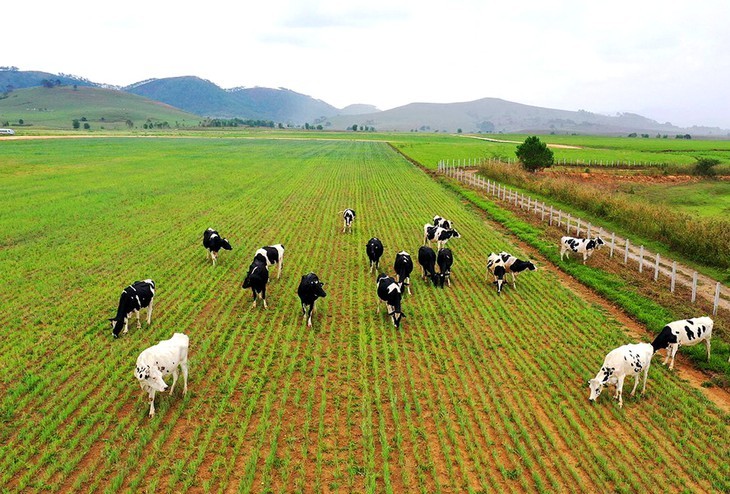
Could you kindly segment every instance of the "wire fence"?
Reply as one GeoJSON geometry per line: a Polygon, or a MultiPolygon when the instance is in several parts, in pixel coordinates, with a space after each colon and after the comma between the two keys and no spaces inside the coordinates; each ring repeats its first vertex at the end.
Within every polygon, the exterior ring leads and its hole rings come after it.
{"type": "MultiPolygon", "coordinates": [[[[577,159],[559,158],[554,161],[554,165],[573,167],[587,167],[596,166],[601,167],[624,168],[630,169],[635,168],[660,167],[670,166],[668,162],[660,162],[633,160],[621,160],[577,159]]],[[[477,166],[488,163],[515,163],[519,160],[515,158],[492,158],[471,158],[448,160],[443,161],[447,166],[462,167],[470,167],[477,166]]]]}
{"type": "Polygon", "coordinates": [[[691,302],[695,303],[699,293],[713,301],[713,315],[717,315],[717,311],[721,304],[726,309],[730,308],[730,292],[722,284],[718,282],[659,254],[650,252],[641,245],[632,245],[629,239],[616,236],[614,232],[609,233],[602,228],[538,200],[493,181],[477,175],[474,168],[486,160],[466,160],[440,161],[437,168],[438,172],[475,188],[483,190],[489,195],[515,207],[532,212],[550,225],[565,229],[566,234],[584,238],[601,237],[609,249],[609,258],[622,261],[625,266],[633,265],[641,274],[646,270],[652,272],[654,281],[659,282],[660,277],[665,277],[668,290],[674,293],[678,283],[691,289],[691,302]]]}

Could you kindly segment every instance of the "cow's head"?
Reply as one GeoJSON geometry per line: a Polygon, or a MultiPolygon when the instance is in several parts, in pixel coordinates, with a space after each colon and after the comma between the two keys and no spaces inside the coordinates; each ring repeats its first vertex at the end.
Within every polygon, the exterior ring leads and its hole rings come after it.
{"type": "Polygon", "coordinates": [[[454,229],[452,229],[450,230],[451,234],[451,237],[454,238],[461,238],[460,234],[454,229]]]}
{"type": "Polygon", "coordinates": [[[143,390],[151,389],[158,392],[165,392],[168,386],[163,379],[162,373],[157,366],[145,365],[140,366],[138,365],[135,371],[135,376],[138,380],[143,390]]]}
{"type": "Polygon", "coordinates": [[[588,381],[590,390],[589,400],[593,402],[597,400],[598,397],[601,393],[603,388],[606,384],[605,382],[598,379],[592,379],[588,381]]]}
{"type": "Polygon", "coordinates": [[[313,294],[317,297],[322,297],[322,298],[326,297],[326,293],[323,288],[324,283],[319,281],[320,280],[313,280],[310,284],[312,291],[313,294]]]}
{"type": "Polygon", "coordinates": [[[109,321],[111,325],[112,330],[112,334],[114,338],[118,338],[125,325],[127,317],[125,317],[121,319],[114,318],[110,318],[109,321]]]}
{"type": "Polygon", "coordinates": [[[446,277],[447,276],[443,273],[434,273],[431,277],[431,279],[435,287],[441,287],[443,288],[446,277]]]}
{"type": "Polygon", "coordinates": [[[220,244],[221,248],[222,248],[225,250],[232,250],[232,247],[228,240],[226,238],[222,238],[220,244]]]}
{"type": "Polygon", "coordinates": [[[605,244],[604,240],[597,236],[595,239],[595,244],[597,249],[601,248],[605,244]]]}
{"type": "Polygon", "coordinates": [[[257,281],[268,282],[268,272],[266,267],[264,263],[254,262],[250,267],[248,272],[242,284],[242,288],[251,288],[256,280],[257,281]]]}

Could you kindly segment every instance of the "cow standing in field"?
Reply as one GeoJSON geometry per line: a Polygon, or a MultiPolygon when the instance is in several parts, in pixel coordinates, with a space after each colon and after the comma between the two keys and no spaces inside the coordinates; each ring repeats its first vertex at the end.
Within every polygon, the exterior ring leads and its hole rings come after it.
{"type": "Polygon", "coordinates": [[[439,267],[438,281],[440,286],[443,287],[445,282],[450,288],[450,283],[451,267],[453,263],[453,256],[452,251],[448,248],[443,248],[438,251],[437,258],[437,263],[439,267]]]}
{"type": "Polygon", "coordinates": [[[424,245],[428,245],[429,242],[437,242],[437,246],[440,250],[451,238],[460,238],[460,234],[453,228],[447,229],[429,224],[424,224],[424,245]]]}
{"type": "Polygon", "coordinates": [[[326,293],[323,288],[324,283],[321,282],[315,273],[311,272],[303,276],[297,291],[299,297],[302,305],[303,316],[307,317],[307,326],[312,327],[312,314],[314,311],[314,305],[316,300],[321,297],[326,297],[326,293]]]}
{"type": "Polygon", "coordinates": [[[223,249],[231,251],[232,247],[227,239],[221,237],[217,231],[211,228],[209,228],[203,232],[203,245],[207,250],[206,255],[206,259],[211,258],[213,266],[215,266],[219,250],[223,249]]]}
{"type": "Polygon", "coordinates": [[[188,366],[188,355],[189,339],[187,335],[180,333],[175,333],[170,339],[161,341],[157,344],[142,351],[137,360],[136,365],[135,375],[143,391],[147,393],[150,406],[149,417],[153,417],[155,413],[154,401],[156,392],[164,392],[168,387],[163,378],[172,373],[173,381],[170,392],[172,396],[178,377],[178,368],[182,370],[183,378],[183,397],[187,392],[188,366]]]}
{"type": "Polygon", "coordinates": [[[697,318],[674,321],[667,324],[656,337],[652,343],[656,351],[660,349],[667,349],[664,365],[671,359],[669,370],[673,369],[675,357],[678,349],[681,345],[690,346],[697,344],[704,340],[706,346],[708,362],[710,359],[711,339],[714,322],[710,317],[701,317],[697,318]]]}
{"type": "Polygon", "coordinates": [[[433,221],[433,225],[437,227],[441,227],[448,230],[453,228],[453,222],[442,217],[437,215],[438,216],[434,216],[433,221]]]}
{"type": "Polygon", "coordinates": [[[269,246],[265,246],[257,250],[255,254],[254,259],[264,263],[268,271],[270,265],[278,265],[278,270],[277,279],[281,278],[280,277],[283,265],[284,247],[281,243],[269,246]]]}
{"type": "Polygon", "coordinates": [[[631,395],[635,394],[641,373],[643,373],[643,382],[642,395],[645,391],[647,378],[652,356],[655,351],[653,345],[646,343],[624,345],[613,350],[606,355],[601,369],[594,379],[589,380],[590,394],[589,401],[596,401],[603,388],[611,384],[616,386],[616,392],[614,396],[619,402],[619,407],[623,406],[622,395],[622,390],[625,377],[635,375],[635,383],[631,395]]]}
{"type": "Polygon", "coordinates": [[[371,273],[375,267],[376,274],[379,268],[379,260],[382,255],[384,251],[383,243],[376,237],[372,237],[366,245],[366,253],[369,259],[370,263],[370,271],[371,273]]]}
{"type": "Polygon", "coordinates": [[[114,339],[118,337],[120,333],[126,334],[128,330],[128,320],[132,313],[137,314],[137,328],[141,329],[140,318],[140,309],[147,308],[147,324],[150,325],[153,306],[153,301],[155,293],[155,283],[150,278],[142,281],[136,281],[121,292],[116,316],[110,319],[114,339]]]}
{"type": "Polygon", "coordinates": [[[344,221],[343,232],[344,234],[348,229],[351,233],[352,224],[354,220],[356,215],[353,209],[348,208],[343,211],[343,219],[344,221]]]}
{"type": "Polygon", "coordinates": [[[424,246],[419,247],[418,256],[418,262],[422,268],[422,279],[429,279],[436,285],[438,280],[438,276],[435,271],[436,259],[436,252],[429,246],[424,246]]]}
{"type": "Polygon", "coordinates": [[[392,320],[395,327],[399,328],[401,320],[403,316],[401,309],[401,305],[403,282],[397,283],[395,279],[384,274],[379,274],[376,281],[377,287],[377,294],[379,298],[377,311],[379,312],[380,299],[385,302],[388,313],[392,320]]]}
{"type": "Polygon", "coordinates": [[[409,295],[411,294],[410,287],[410,275],[413,269],[413,263],[410,255],[407,251],[402,251],[396,254],[394,264],[394,270],[396,274],[397,281],[405,285],[409,295]]]}
{"type": "Polygon", "coordinates": [[[267,308],[266,295],[266,288],[269,278],[269,272],[265,261],[256,256],[250,265],[247,274],[242,285],[242,289],[251,288],[253,293],[253,307],[255,308],[257,304],[257,297],[260,296],[263,301],[264,310],[267,308]]]}
{"type": "Polygon", "coordinates": [[[600,249],[605,243],[599,236],[593,239],[586,239],[563,236],[561,239],[561,260],[562,262],[564,254],[568,259],[570,251],[583,255],[583,264],[586,263],[587,258],[591,256],[594,250],[600,249]]]}
{"type": "Polygon", "coordinates": [[[507,271],[503,263],[499,262],[493,265],[493,273],[494,279],[493,284],[497,285],[497,293],[501,295],[501,289],[505,282],[504,278],[507,271]]]}
{"type": "Polygon", "coordinates": [[[493,274],[493,266],[498,263],[502,264],[505,268],[512,264],[517,258],[506,252],[503,251],[497,254],[493,252],[490,253],[487,259],[487,278],[491,274],[493,274]]]}

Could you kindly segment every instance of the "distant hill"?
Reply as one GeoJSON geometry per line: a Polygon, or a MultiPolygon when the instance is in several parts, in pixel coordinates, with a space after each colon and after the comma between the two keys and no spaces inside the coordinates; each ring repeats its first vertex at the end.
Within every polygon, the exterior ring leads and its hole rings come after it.
{"type": "Polygon", "coordinates": [[[76,76],[60,74],[54,74],[38,71],[0,70],[0,94],[10,90],[19,89],[42,86],[44,85],[44,81],[50,81],[59,85],[71,85],[98,87],[103,86],[80,77],[76,76]]]}
{"type": "Polygon", "coordinates": [[[340,110],[339,115],[358,115],[376,113],[381,111],[373,105],[361,104],[351,104],[340,110]]]}
{"type": "Polygon", "coordinates": [[[322,101],[287,89],[255,88],[247,88],[223,89],[211,82],[197,77],[187,76],[143,81],[122,89],[128,92],[157,100],[190,112],[209,117],[220,118],[232,118],[261,119],[298,125],[308,122],[313,123],[338,114],[338,109],[322,101]]]}
{"type": "Polygon", "coordinates": [[[192,126],[198,125],[201,117],[180,110],[159,102],[117,90],[80,86],[75,89],[71,86],[48,87],[37,87],[15,90],[0,100],[0,126],[7,122],[17,130],[21,127],[16,124],[22,119],[25,126],[52,128],[71,129],[73,119],[85,119],[84,123],[89,123],[91,130],[128,128],[127,121],[131,121],[135,127],[140,128],[147,122],[157,125],[166,122],[171,126],[179,125],[192,126]]]}
{"type": "Polygon", "coordinates": [[[482,132],[487,133],[565,133],[625,135],[631,132],[657,134],[689,133],[696,135],[727,136],[728,131],[719,128],[703,127],[682,128],[666,123],[662,124],[639,115],[628,113],[610,116],[583,111],[567,111],[526,105],[495,98],[485,98],[476,101],[440,104],[430,103],[415,103],[375,113],[361,114],[355,119],[351,116],[336,116],[328,119],[329,128],[334,130],[345,129],[355,124],[371,126],[380,131],[406,131],[457,132],[459,128],[466,133],[482,132]]]}

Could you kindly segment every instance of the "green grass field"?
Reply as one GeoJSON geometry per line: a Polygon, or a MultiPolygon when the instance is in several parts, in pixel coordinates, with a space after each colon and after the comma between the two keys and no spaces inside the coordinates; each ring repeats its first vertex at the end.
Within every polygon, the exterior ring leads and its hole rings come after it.
{"type": "Polygon", "coordinates": [[[730,218],[730,181],[711,180],[688,184],[634,184],[623,188],[641,199],[655,204],[660,203],[665,204],[670,208],[705,217],[730,218]]]}
{"type": "Polygon", "coordinates": [[[623,410],[607,395],[591,407],[587,387],[609,350],[634,340],[608,311],[571,290],[548,268],[521,276],[518,291],[507,288],[500,297],[483,276],[487,253],[504,249],[525,255],[461,199],[380,142],[250,139],[107,138],[0,142],[1,217],[0,279],[7,288],[0,317],[0,481],[2,492],[525,492],[726,492],[730,487],[728,416],[654,359],[645,396],[630,398],[626,390],[623,410]],[[454,220],[463,238],[450,242],[455,258],[451,289],[435,290],[413,275],[412,292],[402,303],[407,317],[397,332],[383,312],[377,314],[374,277],[369,275],[363,246],[372,235],[383,239],[385,269],[403,248],[415,256],[422,239],[422,226],[437,213],[454,220]],[[154,420],[132,372],[138,353],[176,331],[190,335],[190,377],[187,397],[158,395],[154,420]],[[152,324],[114,341],[106,319],[113,316],[121,289],[132,281],[150,277],[158,283],[152,324]],[[267,291],[269,310],[251,308],[251,294],[239,287],[256,248],[278,242],[286,246],[282,279],[272,280],[267,291]],[[312,269],[326,282],[327,298],[318,302],[313,329],[306,328],[295,291],[301,276],[312,269]],[[201,232],[210,225],[229,238],[235,250],[222,253],[215,269],[205,259],[201,232]],[[339,211],[351,206],[358,212],[353,234],[342,234],[339,211]]]}

